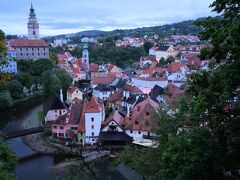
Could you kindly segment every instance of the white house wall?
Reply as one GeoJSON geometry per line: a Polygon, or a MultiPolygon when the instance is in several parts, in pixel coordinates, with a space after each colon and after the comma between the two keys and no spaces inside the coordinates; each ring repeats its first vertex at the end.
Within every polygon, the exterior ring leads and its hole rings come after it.
{"type": "Polygon", "coordinates": [[[85,127],[86,139],[86,143],[88,144],[92,144],[96,143],[97,139],[98,135],[99,137],[100,128],[101,130],[102,116],[102,112],[98,112],[100,113],[85,113],[85,127]],[[91,118],[94,118],[94,121],[92,122],[91,118]],[[92,124],[95,127],[93,128],[92,129],[92,124]],[[91,134],[94,133],[94,135],[91,134]]]}

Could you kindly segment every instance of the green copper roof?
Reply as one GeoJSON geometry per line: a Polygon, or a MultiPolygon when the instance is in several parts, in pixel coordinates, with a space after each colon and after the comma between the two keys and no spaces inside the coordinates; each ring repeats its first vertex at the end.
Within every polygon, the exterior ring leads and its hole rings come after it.
{"type": "Polygon", "coordinates": [[[83,49],[87,49],[88,47],[87,43],[86,45],[85,43],[83,46],[83,49]]]}

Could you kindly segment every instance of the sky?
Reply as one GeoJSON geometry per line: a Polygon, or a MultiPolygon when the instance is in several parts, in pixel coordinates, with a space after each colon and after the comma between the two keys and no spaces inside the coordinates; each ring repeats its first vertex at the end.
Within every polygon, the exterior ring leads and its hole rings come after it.
{"type": "MultiPolygon", "coordinates": [[[[209,7],[213,0],[32,0],[33,6],[35,10],[40,27],[40,35],[45,36],[62,34],[73,33],[85,30],[103,30],[107,31],[117,29],[126,29],[139,27],[154,26],[168,24],[185,20],[195,19],[201,17],[205,17],[210,15],[214,15],[209,7]]],[[[0,28],[7,34],[27,35],[27,24],[31,0],[0,0],[0,28]]]]}

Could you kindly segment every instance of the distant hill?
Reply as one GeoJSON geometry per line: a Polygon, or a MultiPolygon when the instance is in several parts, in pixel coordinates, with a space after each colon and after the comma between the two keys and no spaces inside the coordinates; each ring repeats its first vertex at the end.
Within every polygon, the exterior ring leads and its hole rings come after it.
{"type": "Polygon", "coordinates": [[[108,36],[120,36],[124,37],[128,36],[135,37],[144,37],[142,36],[147,35],[149,36],[157,34],[161,37],[165,37],[165,36],[181,34],[182,35],[198,35],[198,33],[202,30],[201,28],[194,25],[194,20],[186,20],[188,21],[184,21],[176,23],[159,26],[147,27],[138,28],[134,29],[119,29],[111,31],[105,31],[95,30],[83,31],[76,33],[62,35],[47,37],[49,38],[70,37],[80,37],[87,36],[91,37],[108,36]]]}

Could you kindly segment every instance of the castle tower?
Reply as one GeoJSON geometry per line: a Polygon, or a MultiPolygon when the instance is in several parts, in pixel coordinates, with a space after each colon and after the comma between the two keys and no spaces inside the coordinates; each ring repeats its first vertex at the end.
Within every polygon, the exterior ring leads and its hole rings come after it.
{"type": "Polygon", "coordinates": [[[88,64],[87,65],[88,71],[89,69],[89,55],[88,48],[87,44],[85,44],[83,45],[82,58],[82,63],[88,64]]]}
{"type": "Polygon", "coordinates": [[[28,24],[28,39],[38,39],[39,37],[39,24],[38,24],[36,15],[34,9],[32,5],[32,2],[31,5],[29,16],[28,22],[27,26],[28,24]]]}

